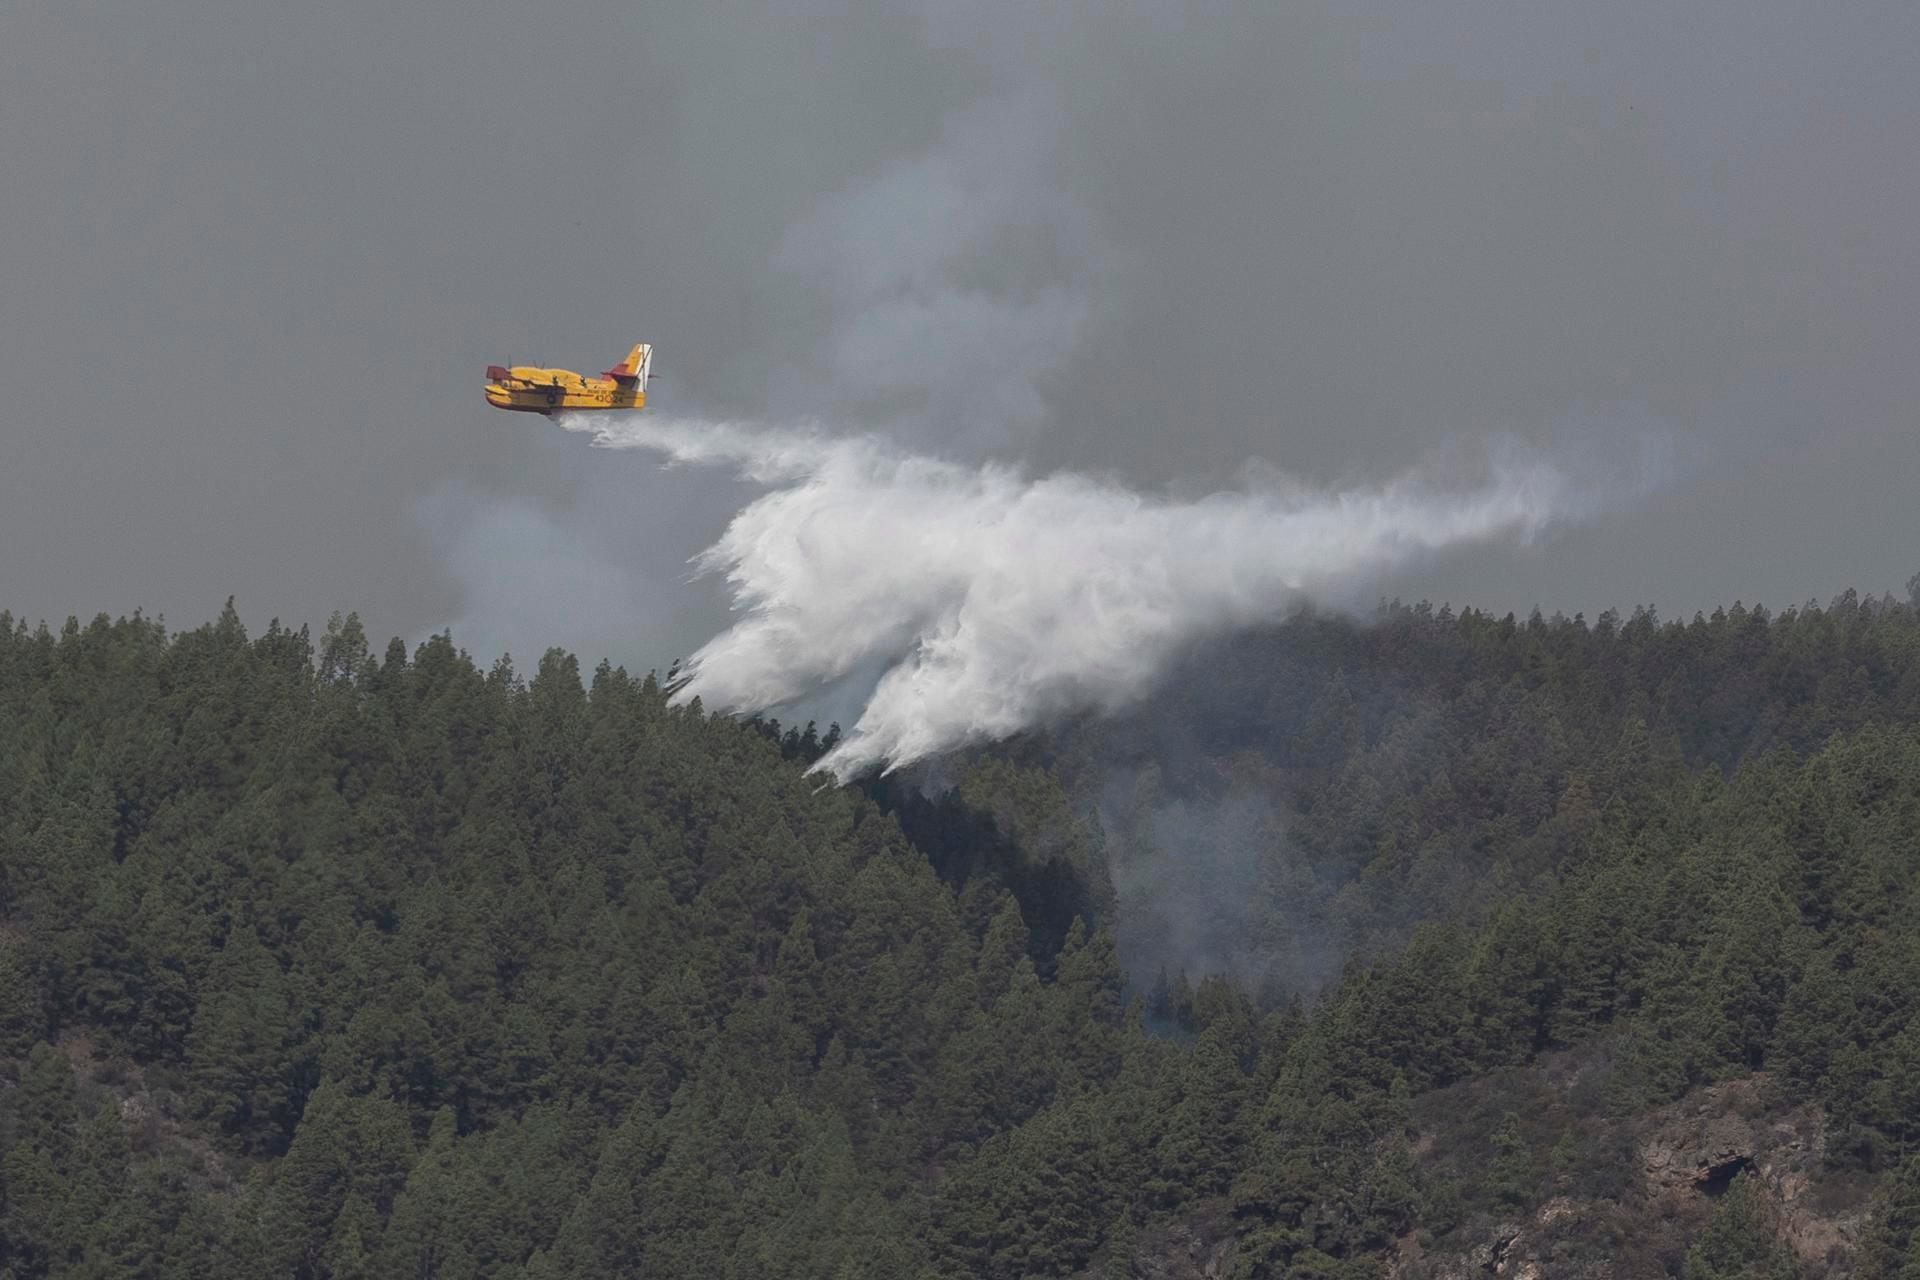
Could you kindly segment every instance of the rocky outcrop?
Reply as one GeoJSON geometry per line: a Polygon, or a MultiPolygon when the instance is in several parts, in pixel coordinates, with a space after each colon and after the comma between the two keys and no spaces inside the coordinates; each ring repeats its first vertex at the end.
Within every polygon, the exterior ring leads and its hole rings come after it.
{"type": "Polygon", "coordinates": [[[1717,1199],[1740,1173],[1757,1173],[1771,1181],[1781,1171],[1818,1159],[1824,1151],[1824,1125],[1816,1108],[1799,1107],[1766,1119],[1762,1094],[1767,1079],[1758,1075],[1696,1091],[1680,1102],[1649,1114],[1638,1127],[1644,1132],[1639,1154],[1649,1197],[1687,1204],[1698,1198],[1717,1199]]]}
{"type": "Polygon", "coordinates": [[[1386,1274],[1396,1280],[1622,1280],[1669,1275],[1689,1238],[1711,1217],[1715,1202],[1741,1174],[1755,1178],[1774,1207],[1778,1231],[1813,1276],[1845,1276],[1866,1220],[1866,1187],[1847,1184],[1824,1171],[1826,1132],[1820,1109],[1780,1099],[1761,1074],[1695,1091],[1677,1103],[1620,1122],[1622,1144],[1637,1155],[1639,1177],[1618,1199],[1588,1199],[1556,1194],[1527,1216],[1472,1224],[1435,1247],[1408,1236],[1389,1259],[1386,1274]],[[1603,1260],[1595,1241],[1655,1245],[1631,1256],[1626,1248],[1603,1260]]]}
{"type": "MultiPolygon", "coordinates": [[[[1554,1178],[1560,1190],[1525,1214],[1480,1215],[1437,1241],[1421,1230],[1402,1237],[1383,1262],[1389,1280],[1661,1280],[1676,1275],[1690,1243],[1738,1176],[1752,1177],[1773,1207],[1776,1227],[1812,1279],[1852,1275],[1852,1257],[1866,1225],[1871,1180],[1837,1176],[1825,1168],[1827,1137],[1823,1112],[1782,1097],[1765,1075],[1756,1075],[1697,1090],[1678,1102],[1631,1118],[1610,1118],[1597,1106],[1578,1113],[1591,1150],[1611,1152],[1617,1175],[1604,1195],[1576,1193],[1593,1182],[1563,1168],[1554,1178]]],[[[1224,1206],[1142,1234],[1120,1269],[1092,1269],[1098,1280],[1211,1280],[1232,1270],[1235,1223],[1224,1206]]],[[[1418,1161],[1445,1161],[1447,1144],[1462,1144],[1458,1130],[1443,1139],[1424,1131],[1411,1146],[1418,1161]]],[[[1548,1063],[1526,1078],[1538,1081],[1548,1102],[1580,1084],[1578,1078],[1552,1079],[1548,1063]]],[[[1462,1110],[1470,1099],[1458,1093],[1447,1100],[1462,1110]]],[[[1501,1087],[1516,1095],[1521,1089],[1511,1078],[1501,1087]]]]}
{"type": "Polygon", "coordinates": [[[1122,1259],[1089,1269],[1086,1280],[1212,1280],[1227,1274],[1234,1243],[1234,1221],[1222,1204],[1181,1221],[1162,1225],[1144,1233],[1122,1259]]]}
{"type": "Polygon", "coordinates": [[[1475,1242],[1462,1251],[1424,1252],[1415,1237],[1404,1238],[1388,1264],[1386,1274],[1394,1280],[1483,1280],[1487,1277],[1521,1280],[1612,1280],[1611,1268],[1560,1264],[1552,1257],[1549,1227],[1582,1211],[1582,1204],[1567,1197],[1554,1197],[1528,1217],[1503,1220],[1477,1233],[1475,1242]]]}
{"type": "Polygon", "coordinates": [[[1183,1228],[1177,1228],[1152,1241],[1134,1260],[1131,1275],[1139,1280],[1214,1280],[1223,1275],[1232,1241],[1212,1239],[1183,1228]]]}
{"type": "Polygon", "coordinates": [[[1781,1236],[1803,1263],[1816,1267],[1844,1269],[1865,1224],[1866,1211],[1860,1197],[1823,1195],[1822,1169],[1826,1150],[1825,1117],[1816,1106],[1768,1106],[1768,1077],[1760,1074],[1704,1089],[1647,1117],[1641,1157],[1649,1198],[1684,1212],[1725,1192],[1735,1177],[1744,1174],[1757,1178],[1775,1207],[1781,1236]]]}

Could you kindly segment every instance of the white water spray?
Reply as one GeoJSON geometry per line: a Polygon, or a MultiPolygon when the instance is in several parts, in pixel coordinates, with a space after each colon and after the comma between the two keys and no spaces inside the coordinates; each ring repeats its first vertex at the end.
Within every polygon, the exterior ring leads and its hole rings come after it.
{"type": "Polygon", "coordinates": [[[1475,486],[1446,489],[1412,474],[1377,487],[1342,490],[1239,490],[1187,502],[1153,497],[1072,473],[1033,478],[1000,464],[970,466],[900,452],[877,440],[663,418],[578,415],[560,421],[603,447],[655,450],[674,462],[725,466],[770,490],[738,512],[718,542],[695,559],[698,570],[724,575],[740,618],[691,656],[681,697],[718,709],[753,711],[789,703],[871,665],[884,671],[852,730],[818,766],[845,780],[879,766],[888,771],[969,743],[996,740],[1077,711],[1113,711],[1141,696],[1182,646],[1205,635],[1268,619],[1314,593],[1446,547],[1498,539],[1526,540],[1566,513],[1573,500],[1562,474],[1542,461],[1498,456],[1475,486]]]}

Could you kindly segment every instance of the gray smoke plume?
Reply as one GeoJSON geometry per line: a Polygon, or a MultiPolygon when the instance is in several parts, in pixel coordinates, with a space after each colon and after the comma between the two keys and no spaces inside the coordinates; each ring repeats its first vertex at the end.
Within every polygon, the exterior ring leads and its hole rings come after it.
{"type": "Polygon", "coordinates": [[[1256,787],[1237,788],[1218,796],[1168,797],[1160,792],[1158,766],[1116,770],[1105,778],[1097,802],[1117,907],[1119,956],[1135,985],[1146,989],[1159,973],[1231,976],[1244,990],[1313,993],[1336,972],[1342,957],[1312,913],[1320,901],[1310,873],[1290,850],[1283,810],[1272,795],[1256,787]]]}
{"type": "Polygon", "coordinates": [[[1042,98],[983,99],[948,117],[934,146],[827,200],[787,234],[775,266],[808,284],[825,303],[825,321],[814,357],[782,387],[783,400],[831,406],[837,418],[869,422],[896,439],[941,441],[981,449],[1022,442],[1046,421],[1041,382],[1074,352],[1088,316],[1090,279],[1102,257],[1090,219],[1054,182],[1056,117],[1042,98]]]}

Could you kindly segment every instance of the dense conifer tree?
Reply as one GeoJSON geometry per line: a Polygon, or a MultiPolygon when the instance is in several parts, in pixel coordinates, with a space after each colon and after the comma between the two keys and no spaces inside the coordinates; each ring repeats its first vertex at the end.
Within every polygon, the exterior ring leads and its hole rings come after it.
{"type": "MultiPolygon", "coordinates": [[[[963,756],[937,801],[882,787],[823,789],[802,771],[825,745],[817,730],[737,722],[670,705],[658,681],[548,652],[524,679],[509,661],[482,672],[444,636],[374,652],[357,618],[248,637],[235,611],[178,636],[141,617],[35,630],[0,617],[0,1084],[0,1268],[31,1276],[916,1276],[1113,1274],[1170,1223],[1226,1221],[1238,1276],[1370,1276],[1410,1232],[1432,1241],[1595,1182],[1597,1117],[1536,1116],[1511,1082],[1544,1053],[1606,1060],[1605,1099],[1625,1113],[1759,1071],[1825,1115],[1828,1163],[1879,1190],[1863,1267],[1898,1276],[1912,1255],[1912,1152],[1920,1141],[1920,862],[1920,620],[1912,606],[1855,598],[1778,615],[1739,607],[1679,626],[1643,613],[1588,622],[1389,607],[1371,626],[1311,615],[1222,644],[1137,712],[963,756]],[[1136,874],[1163,816],[1240,804],[1257,866],[1183,938],[1153,893],[1189,886],[1136,874]],[[1496,1100],[1469,1132],[1436,1135],[1421,1099],[1469,1086],[1496,1100]]],[[[1740,1181],[1687,1255],[1691,1275],[1774,1274],[1782,1264],[1755,1189],[1740,1181]]]]}

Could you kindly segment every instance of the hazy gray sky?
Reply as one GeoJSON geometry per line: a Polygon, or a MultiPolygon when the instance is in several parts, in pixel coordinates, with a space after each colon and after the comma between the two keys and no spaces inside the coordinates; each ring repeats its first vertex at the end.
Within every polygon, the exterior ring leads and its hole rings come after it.
{"type": "Polygon", "coordinates": [[[1329,482],[1398,472],[1448,439],[1499,431],[1602,457],[1659,443],[1673,461],[1667,485],[1631,509],[1523,551],[1485,551],[1436,565],[1402,589],[1502,608],[1706,607],[1738,597],[1784,605],[1852,586],[1897,589],[1920,564],[1916,209],[1920,209],[1920,8],[1887,4],[973,4],[617,5],[600,0],[279,6],[228,0],[14,0],[0,28],[0,604],[30,618],[146,609],[192,625],[234,594],[250,622],[358,609],[380,636],[451,626],[475,650],[560,644],[644,666],[684,653],[716,624],[714,591],[683,585],[685,558],[717,535],[738,496],[730,481],[586,450],[579,439],[481,402],[481,368],[500,359],[602,369],[638,338],[658,344],[655,409],[876,427],[947,453],[996,453],[1191,492],[1230,480],[1248,458],[1329,482]]]}

